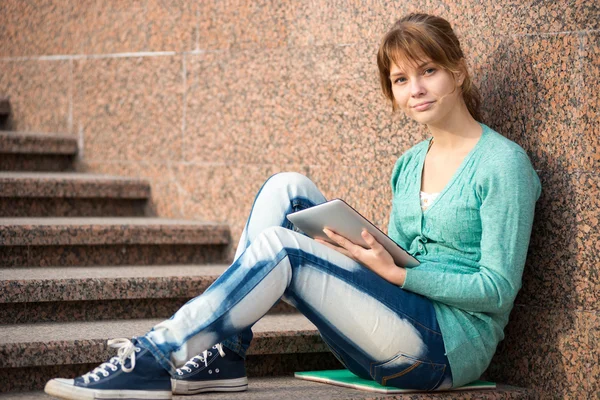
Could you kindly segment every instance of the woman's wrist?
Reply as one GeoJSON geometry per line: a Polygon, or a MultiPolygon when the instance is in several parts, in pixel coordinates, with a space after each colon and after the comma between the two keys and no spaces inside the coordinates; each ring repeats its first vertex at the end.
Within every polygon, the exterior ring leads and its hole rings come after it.
{"type": "Polygon", "coordinates": [[[404,285],[405,280],[406,276],[406,269],[398,266],[394,264],[394,266],[387,271],[389,271],[386,278],[389,282],[394,284],[398,286],[400,286],[404,285]]]}

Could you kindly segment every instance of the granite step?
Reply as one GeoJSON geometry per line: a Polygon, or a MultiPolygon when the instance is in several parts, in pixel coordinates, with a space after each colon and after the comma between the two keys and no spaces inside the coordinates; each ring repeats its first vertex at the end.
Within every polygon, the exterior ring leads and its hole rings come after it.
{"type": "Polygon", "coordinates": [[[0,218],[0,264],[9,267],[29,267],[55,265],[68,266],[109,265],[139,265],[228,263],[227,249],[230,243],[229,227],[224,224],[198,220],[176,220],[157,218],[0,218]]]}
{"type": "MultiPolygon", "coordinates": [[[[370,393],[353,389],[340,387],[297,379],[290,376],[283,376],[279,377],[264,377],[250,378],[248,391],[238,393],[205,393],[197,395],[173,396],[173,400],[304,400],[308,399],[315,400],[376,400],[380,399],[393,400],[430,400],[451,399],[478,400],[531,399],[535,397],[531,391],[523,388],[499,384],[495,390],[466,391],[452,391],[432,393],[419,393],[388,395],[370,393]]],[[[1,400],[49,400],[54,398],[40,391],[38,392],[16,392],[0,395],[1,400]]]]}
{"type": "MultiPolygon", "coordinates": [[[[127,321],[115,320],[99,321],[4,325],[0,326],[0,368],[8,368],[89,363],[98,363],[106,360],[111,354],[112,349],[107,348],[106,341],[111,338],[124,337],[128,338],[145,333],[163,319],[141,319],[127,321]]],[[[266,315],[253,327],[254,339],[247,354],[315,353],[329,351],[322,341],[315,326],[300,313],[290,314],[266,315]]]]}
{"type": "MultiPolygon", "coordinates": [[[[106,341],[111,338],[130,337],[143,334],[163,319],[142,319],[140,320],[26,324],[4,325],[0,328],[0,391],[29,390],[41,389],[46,380],[58,374],[67,377],[85,373],[114,354],[114,349],[107,348],[106,341]]],[[[248,373],[254,376],[279,375],[292,372],[303,368],[316,369],[340,368],[340,364],[328,350],[313,324],[300,314],[265,315],[253,328],[254,338],[248,352],[248,373]]]]}
{"type": "Polygon", "coordinates": [[[78,151],[77,139],[71,135],[28,132],[22,132],[0,131],[0,170],[11,171],[68,171],[74,169],[74,161],[78,151]]]}
{"type": "Polygon", "coordinates": [[[146,298],[191,297],[200,293],[228,268],[226,264],[208,265],[125,266],[61,267],[16,268],[0,268],[0,291],[4,294],[0,298],[0,303],[71,301],[79,301],[146,298]]]}
{"type": "Polygon", "coordinates": [[[21,132],[5,131],[0,131],[0,153],[7,154],[41,154],[64,155],[72,156],[76,155],[78,150],[76,137],[71,135],[51,133],[21,132]]]}
{"type": "MultiPolygon", "coordinates": [[[[0,268],[0,324],[14,324],[44,322],[88,321],[114,319],[167,318],[190,299],[202,293],[228,268],[229,264],[209,264],[205,265],[127,266],[67,267],[0,268]]],[[[293,307],[281,302],[271,312],[296,312],[293,307]]]]}
{"type": "Polygon", "coordinates": [[[94,217],[109,216],[118,217],[146,215],[146,207],[151,191],[150,185],[146,180],[111,176],[74,173],[0,172],[0,217],[94,217]]]}

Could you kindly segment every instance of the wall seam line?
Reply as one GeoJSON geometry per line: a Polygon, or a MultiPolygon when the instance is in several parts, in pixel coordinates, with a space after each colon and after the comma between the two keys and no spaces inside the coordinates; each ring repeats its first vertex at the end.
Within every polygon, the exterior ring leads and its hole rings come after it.
{"type": "Polygon", "coordinates": [[[73,60],[69,60],[69,104],[68,109],[67,126],[67,130],[69,134],[73,134],[73,95],[74,91],[73,72],[73,60]]]}

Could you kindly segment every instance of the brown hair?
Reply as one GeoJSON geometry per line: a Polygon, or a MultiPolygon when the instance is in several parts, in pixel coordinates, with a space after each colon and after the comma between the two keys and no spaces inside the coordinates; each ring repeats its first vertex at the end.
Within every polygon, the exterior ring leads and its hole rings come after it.
{"type": "Polygon", "coordinates": [[[449,23],[443,18],[421,13],[414,13],[406,16],[397,21],[383,37],[378,51],[377,58],[381,85],[384,96],[391,101],[393,112],[397,109],[392,90],[392,83],[390,79],[390,68],[393,63],[400,65],[401,61],[408,59],[418,62],[425,55],[440,67],[454,74],[464,72],[464,80],[461,86],[463,99],[470,113],[477,122],[482,120],[480,109],[481,97],[468,72],[459,41],[449,23]]]}

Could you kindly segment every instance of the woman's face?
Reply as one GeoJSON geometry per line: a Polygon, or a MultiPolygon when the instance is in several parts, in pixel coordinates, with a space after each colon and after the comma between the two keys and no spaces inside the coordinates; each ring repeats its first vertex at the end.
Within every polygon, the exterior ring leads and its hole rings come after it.
{"type": "Polygon", "coordinates": [[[462,99],[459,87],[462,83],[462,76],[455,78],[453,74],[446,70],[439,67],[428,58],[423,58],[418,62],[408,61],[399,66],[393,63],[390,70],[390,77],[395,102],[408,116],[418,122],[429,125],[438,125],[447,119],[462,99]]]}

